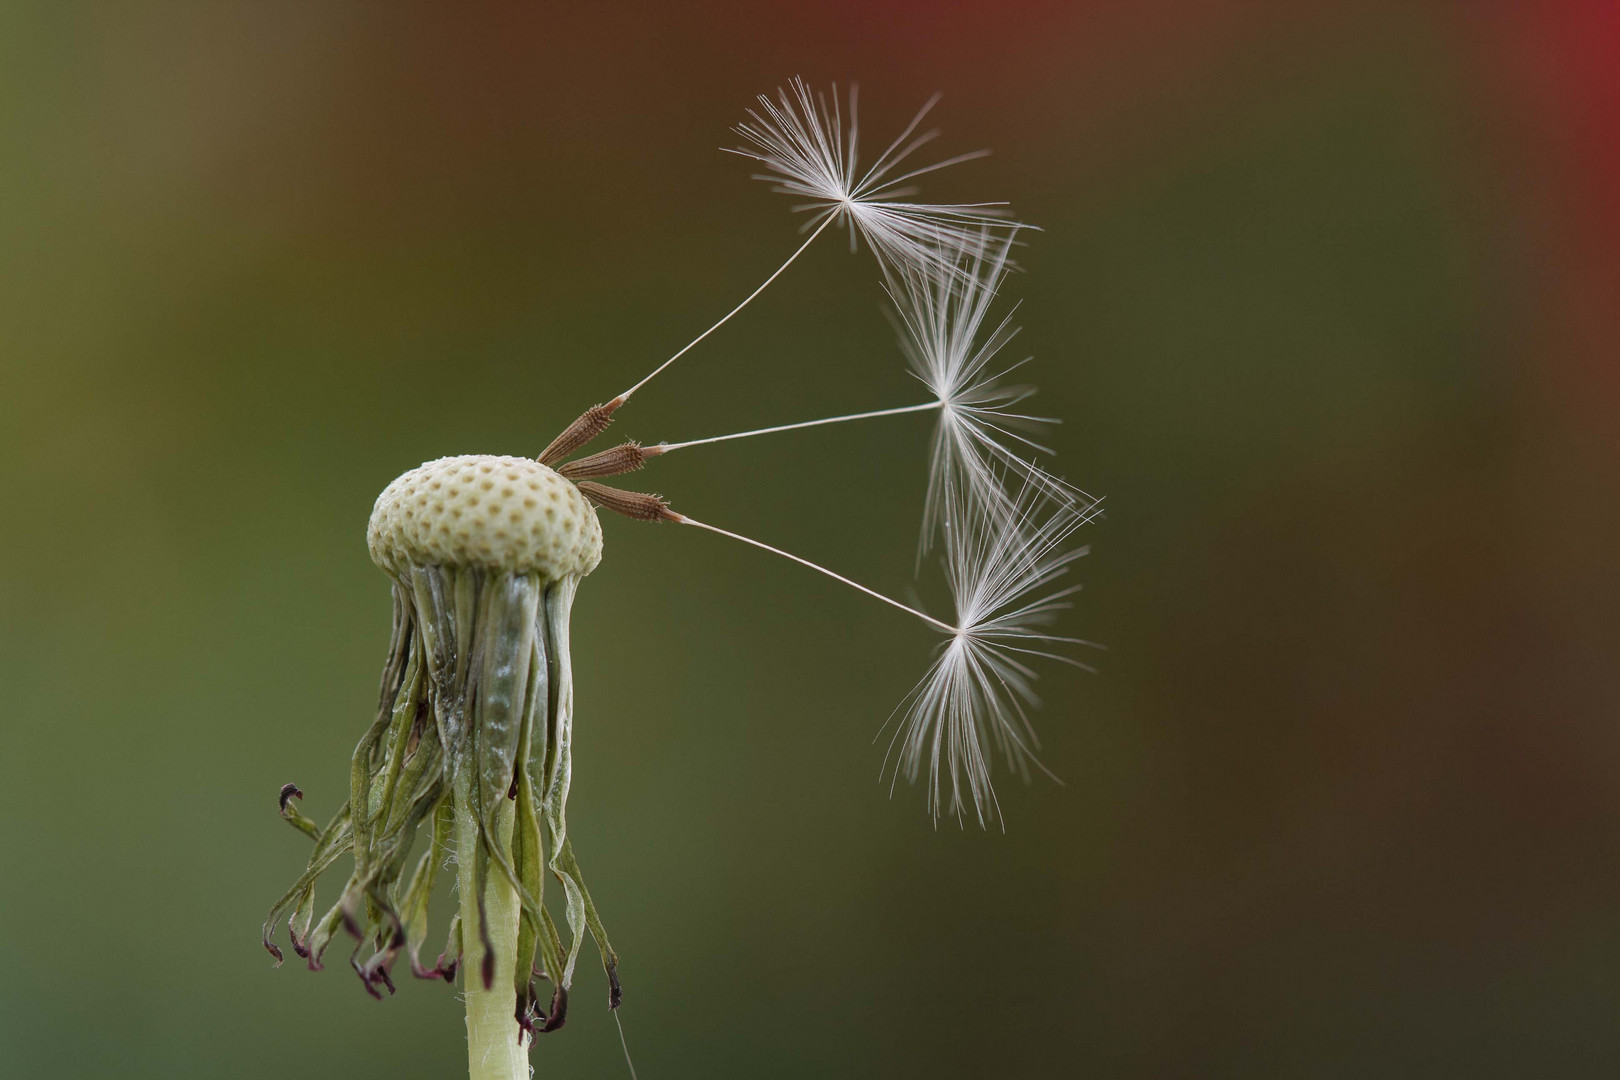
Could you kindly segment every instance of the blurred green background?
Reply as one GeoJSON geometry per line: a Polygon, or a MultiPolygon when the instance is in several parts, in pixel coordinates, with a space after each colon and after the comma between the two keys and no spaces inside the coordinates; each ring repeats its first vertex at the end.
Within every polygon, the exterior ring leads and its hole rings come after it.
{"type": "MultiPolygon", "coordinates": [[[[301,869],[308,844],[275,817],[277,787],[296,780],[321,819],[342,800],[349,752],[369,718],[388,633],[389,591],[362,542],[372,499],[397,473],[444,453],[535,453],[580,409],[626,386],[748,292],[795,244],[794,219],[722,146],[753,96],[791,78],[859,80],[872,143],[940,89],[941,152],[996,148],[928,185],[937,199],[1006,198],[1038,225],[1012,286],[1066,476],[1109,499],[1067,631],[1107,643],[1099,676],[1049,670],[1038,721],[1058,784],[1000,779],[1007,832],[929,825],[920,791],[879,785],[878,728],[930,659],[928,630],[793,566],[694,531],[605,520],[606,554],[575,608],[580,714],[570,825],[623,962],[625,1029],[642,1077],[1612,1075],[1620,1048],[1620,595],[1615,371],[1613,135],[1592,95],[1613,94],[1612,18],[1551,5],[1271,4],[614,6],[11,2],[0,8],[0,1076],[464,1076],[462,1016],[452,989],[410,981],[379,1005],[344,968],[272,970],[256,938],[264,911],[301,869]]],[[[640,394],[614,430],[647,442],[917,401],[883,315],[872,260],[821,242],[747,312],[640,394]]],[[[679,509],[819,559],[879,588],[938,604],[937,584],[911,576],[929,420],[906,418],[692,450],[642,474],[679,509]]],[[[587,961],[569,1024],[535,1051],[538,1076],[624,1076],[599,969],[587,961]]]]}

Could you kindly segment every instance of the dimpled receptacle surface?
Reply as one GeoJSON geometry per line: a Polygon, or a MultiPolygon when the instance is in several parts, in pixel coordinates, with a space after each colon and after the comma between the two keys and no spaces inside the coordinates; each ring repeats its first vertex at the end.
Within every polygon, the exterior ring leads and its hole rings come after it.
{"type": "Polygon", "coordinates": [[[595,510],[573,485],[548,467],[528,458],[469,455],[443,458],[423,464],[394,480],[378,497],[368,526],[368,548],[376,565],[397,575],[413,565],[469,566],[538,574],[548,580],[591,573],[601,559],[602,534],[595,510]]]}

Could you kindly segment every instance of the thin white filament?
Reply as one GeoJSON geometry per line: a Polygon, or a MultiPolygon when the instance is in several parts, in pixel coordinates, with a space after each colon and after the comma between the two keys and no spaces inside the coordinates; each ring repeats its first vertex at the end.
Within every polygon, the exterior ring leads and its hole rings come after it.
{"type": "Polygon", "coordinates": [[[629,1051],[618,1008],[612,1009],[626,1063],[632,1080],[639,1080],[629,1051]]]}
{"type": "Polygon", "coordinates": [[[886,409],[799,422],[675,443],[660,443],[657,448],[661,454],[690,447],[843,422],[899,415],[939,409],[943,404],[937,400],[909,406],[886,409]]]}
{"type": "Polygon", "coordinates": [[[685,515],[676,515],[680,523],[697,527],[752,546],[790,560],[824,575],[913,616],[948,634],[955,635],[958,630],[946,623],[811,561],[760,541],[697,520],[685,515]]]}
{"type": "Polygon", "coordinates": [[[831,222],[830,218],[820,224],[792,255],[741,302],[723,317],[662,363],[641,380],[619,395],[618,401],[627,400],[638,390],[742,310],[757,297],[799,257],[831,222]]]}

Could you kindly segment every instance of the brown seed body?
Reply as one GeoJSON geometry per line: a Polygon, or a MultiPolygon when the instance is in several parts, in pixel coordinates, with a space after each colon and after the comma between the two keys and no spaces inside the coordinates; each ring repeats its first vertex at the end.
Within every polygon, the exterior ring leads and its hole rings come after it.
{"type": "Polygon", "coordinates": [[[646,449],[633,441],[628,441],[614,447],[557,467],[558,474],[570,480],[615,476],[642,469],[649,458],[658,454],[658,448],[646,449]]]}

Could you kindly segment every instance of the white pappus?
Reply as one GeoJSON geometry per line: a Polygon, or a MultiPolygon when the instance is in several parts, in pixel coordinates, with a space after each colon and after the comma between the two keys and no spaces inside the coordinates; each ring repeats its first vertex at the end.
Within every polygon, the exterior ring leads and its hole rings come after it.
{"type": "MultiPolygon", "coordinates": [[[[740,305],[631,389],[638,389],[745,306],[788,267],[829,224],[841,220],[876,253],[906,362],[933,397],[930,401],[643,447],[631,443],[562,468],[564,475],[611,475],[596,462],[629,455],[625,472],[663,454],[707,444],[857,420],[937,410],[917,563],[943,537],[943,560],[958,618],[943,621],[775,546],[675,513],[662,499],[585,484],[581,489],[598,504],[636,518],[691,524],[793,560],[916,616],[950,637],[928,673],[901,705],[905,713],[889,757],[895,775],[917,780],[926,761],[929,772],[929,806],[936,819],[942,808],[964,820],[969,806],[981,825],[998,816],[987,761],[998,748],[1013,769],[1026,777],[1037,743],[1025,710],[1036,703],[1030,659],[1048,657],[1074,663],[1053,649],[1085,643],[1040,631],[1073,590],[1043,592],[1083,552],[1065,547],[1075,529],[1095,517],[1100,502],[1047,472],[1035,458],[1051,451],[1017,430],[1057,421],[1017,410],[1035,390],[1003,381],[1027,361],[1002,364],[998,356],[1017,333],[1009,314],[993,324],[989,315],[1010,271],[1009,253],[1019,229],[997,202],[954,206],[900,202],[900,184],[939,167],[980,156],[977,152],[895,175],[902,162],[937,133],[914,135],[931,101],[865,172],[858,172],[854,91],[845,129],[837,95],[816,96],[797,78],[773,99],[764,95],[739,130],[755,149],[737,151],[765,163],[776,189],[813,200],[793,209],[811,211],[812,237],[740,305]]],[[[605,404],[597,432],[629,393],[605,404]]]]}

